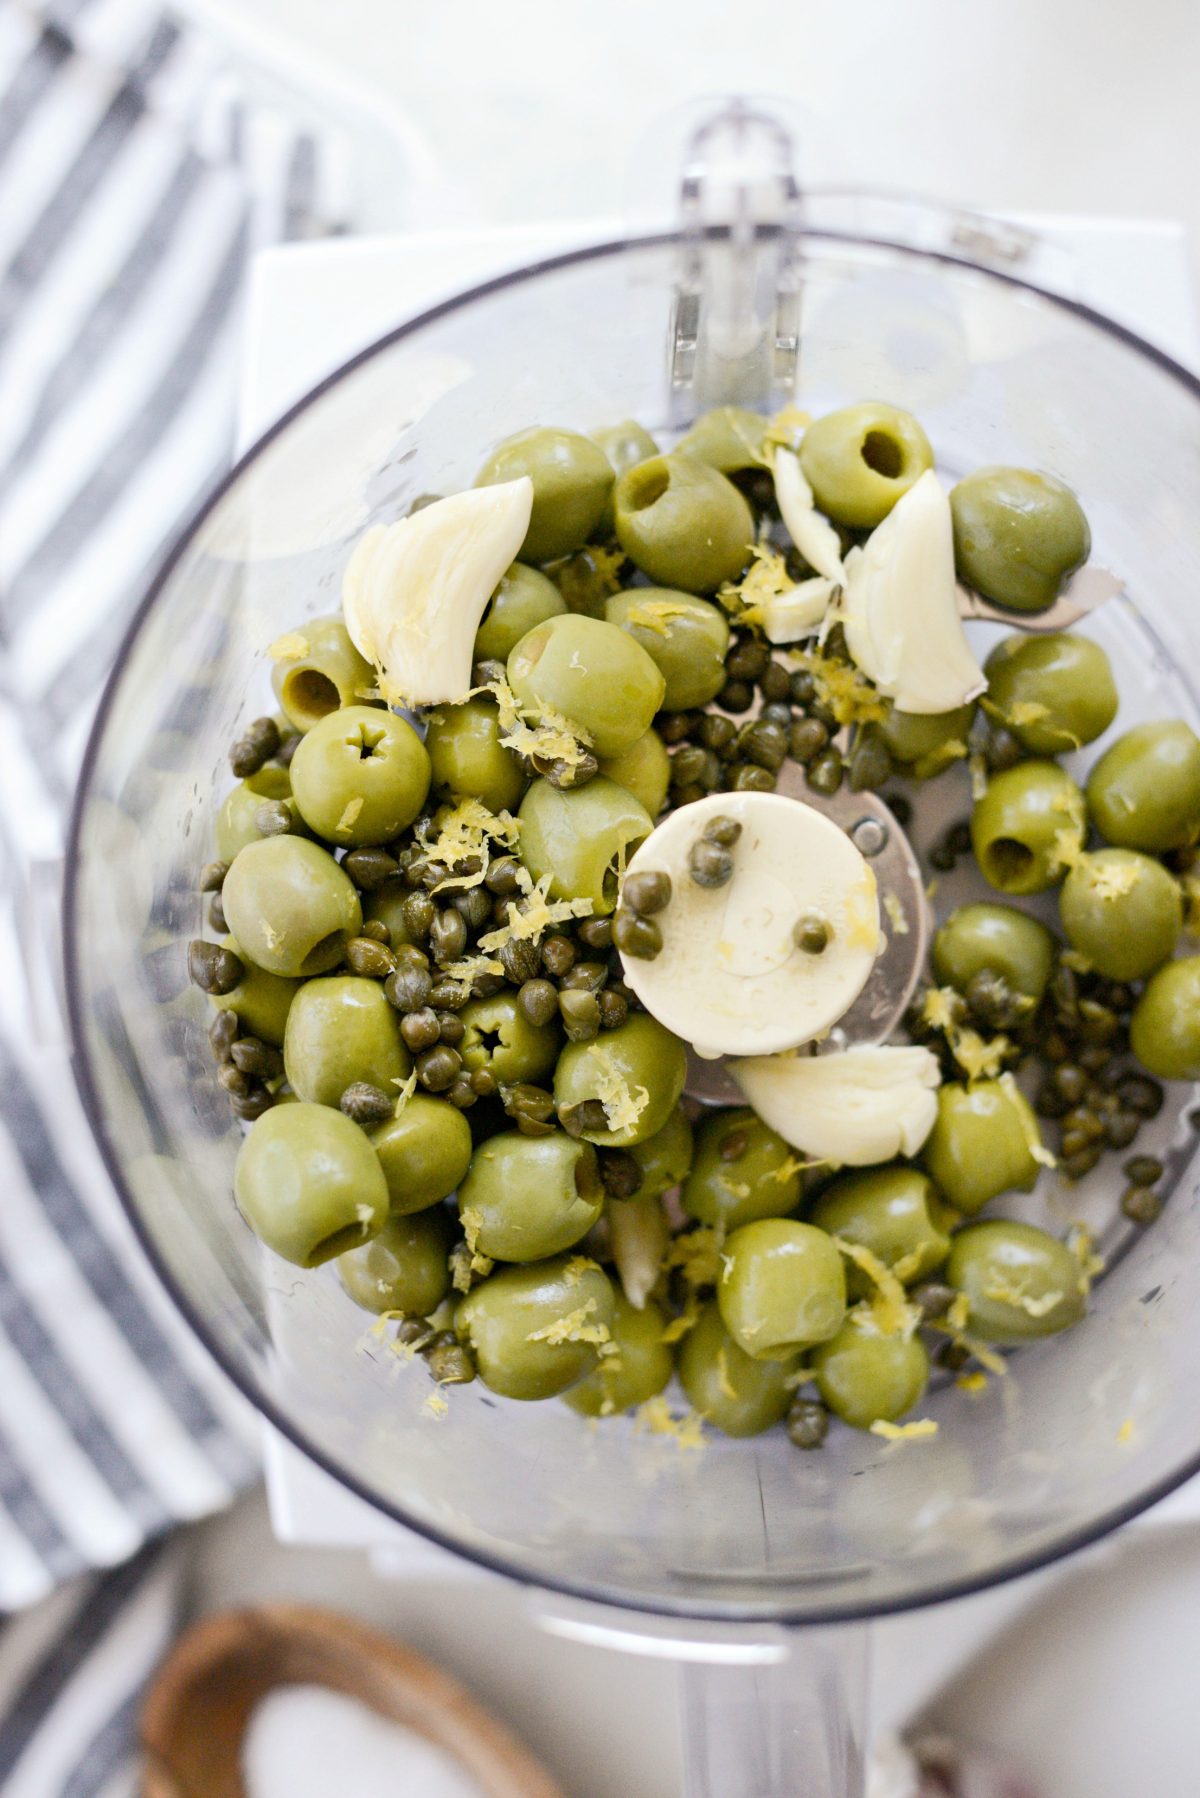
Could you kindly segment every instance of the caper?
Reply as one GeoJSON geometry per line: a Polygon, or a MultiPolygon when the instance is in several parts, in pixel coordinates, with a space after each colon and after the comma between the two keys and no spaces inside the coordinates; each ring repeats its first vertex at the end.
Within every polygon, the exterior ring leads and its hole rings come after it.
{"type": "Polygon", "coordinates": [[[251,1078],[235,1067],[232,1061],[225,1061],[218,1067],[216,1078],[222,1089],[232,1096],[246,1096],[251,1090],[251,1078]]]}
{"type": "Polygon", "coordinates": [[[492,899],[481,887],[475,887],[455,895],[450,902],[463,919],[469,930],[479,930],[491,919],[492,899]]]}
{"type": "Polygon", "coordinates": [[[662,932],[657,922],[621,906],[613,916],[613,939],[615,947],[623,954],[641,960],[653,960],[661,953],[663,946],[662,932]]]}
{"type": "Polygon", "coordinates": [[[558,1013],[558,994],[552,983],[544,978],[528,978],[521,984],[517,996],[517,1006],[528,1022],[536,1026],[548,1024],[558,1013]]]}
{"type": "Polygon", "coordinates": [[[264,1086],[255,1084],[247,1094],[231,1096],[231,1106],[235,1114],[244,1121],[253,1121],[274,1105],[274,1095],[264,1086]]]}
{"type": "Polygon", "coordinates": [[[727,712],[738,714],[747,711],[753,700],[754,695],[752,686],[745,680],[729,680],[716,696],[715,703],[727,712]]]}
{"type": "Polygon", "coordinates": [[[388,926],[380,919],[366,919],[361,928],[361,936],[368,938],[386,947],[390,947],[391,941],[391,932],[388,926]]]}
{"type": "Polygon", "coordinates": [[[818,914],[812,912],[801,915],[793,928],[793,939],[797,947],[806,953],[814,955],[821,955],[827,947],[830,939],[830,930],[827,921],[818,914]]]}
{"type": "Polygon", "coordinates": [[[626,1020],[629,1008],[627,1000],[622,994],[607,990],[599,995],[601,1029],[612,1030],[620,1027],[626,1020]]]}
{"type": "Polygon", "coordinates": [[[600,1031],[600,1009],[598,999],[593,992],[568,990],[559,993],[559,1009],[566,1035],[571,1042],[591,1041],[600,1031]]]}
{"type": "Polygon", "coordinates": [[[436,1012],[427,1005],[403,1015],[400,1026],[401,1034],[406,1046],[414,1053],[430,1048],[440,1041],[440,1026],[436,1012]]]}
{"type": "Polygon", "coordinates": [[[466,1028],[462,1020],[453,1010],[438,1010],[435,1014],[439,1027],[439,1040],[454,1049],[462,1042],[466,1028]]]}
{"type": "Polygon", "coordinates": [[[426,1319],[417,1317],[403,1317],[397,1323],[394,1341],[408,1347],[414,1347],[432,1342],[433,1334],[426,1319]]]}
{"type": "Polygon", "coordinates": [[[1135,1139],[1141,1126],[1142,1121],[1135,1112],[1119,1110],[1105,1119],[1105,1137],[1109,1146],[1118,1150],[1128,1147],[1135,1139]]]}
{"type": "Polygon", "coordinates": [[[874,790],[890,778],[893,772],[892,760],[885,743],[879,735],[868,729],[860,733],[851,753],[848,766],[848,783],[852,791],[874,790]]]}
{"type": "Polygon", "coordinates": [[[749,762],[740,762],[731,769],[731,786],[734,791],[773,791],[777,783],[774,773],[760,765],[749,762]]]}
{"type": "Polygon", "coordinates": [[[740,731],[738,738],[738,748],[743,757],[755,764],[776,773],[789,753],[789,734],[778,724],[765,722],[761,717],[740,731]]]}
{"type": "Polygon", "coordinates": [[[696,714],[689,711],[676,711],[659,714],[655,727],[662,741],[670,747],[685,742],[690,736],[696,724],[696,714]]]}
{"type": "Polygon", "coordinates": [[[971,978],[966,987],[964,995],[974,1018],[989,1031],[1007,1031],[1017,1025],[1030,1009],[1030,1003],[1023,995],[1014,991],[1002,975],[990,968],[981,968],[971,978]]]}
{"type": "Polygon", "coordinates": [[[520,864],[517,858],[511,855],[505,855],[492,860],[487,871],[484,884],[492,894],[501,897],[506,897],[516,892],[520,884],[520,864]]]}
{"type": "Polygon", "coordinates": [[[452,1331],[439,1332],[422,1352],[432,1377],[440,1385],[468,1383],[476,1379],[476,1367],[470,1352],[458,1339],[452,1331]]]}
{"type": "Polygon", "coordinates": [[[751,636],[744,636],[734,642],[725,658],[725,665],[728,676],[733,679],[749,681],[755,681],[762,675],[770,661],[770,653],[765,644],[751,636]]]}
{"type": "Polygon", "coordinates": [[[449,908],[440,912],[434,917],[429,934],[430,948],[435,962],[443,965],[461,958],[466,947],[468,933],[466,923],[460,913],[449,908]]]}
{"type": "Polygon", "coordinates": [[[830,796],[838,791],[843,778],[844,766],[840,753],[835,748],[827,748],[807,764],[806,777],[808,784],[821,795],[830,796]]]}
{"type": "Polygon", "coordinates": [[[462,1065],[460,1055],[453,1049],[441,1043],[417,1056],[414,1064],[419,1083],[428,1090],[434,1092],[441,1092],[452,1086],[459,1074],[462,1065]]]}
{"type": "Polygon", "coordinates": [[[470,1078],[460,1073],[445,1093],[446,1100],[458,1110],[465,1110],[477,1103],[479,1097],[470,1078]]]}
{"type": "Polygon", "coordinates": [[[433,984],[428,969],[412,965],[400,967],[385,980],[384,987],[385,996],[396,1009],[404,1013],[414,1013],[427,1005],[433,984]]]}
{"type": "Polygon", "coordinates": [[[705,766],[706,757],[709,752],[697,745],[688,743],[679,748],[671,759],[670,778],[673,787],[685,786],[692,783],[698,783],[705,766]]]}
{"type": "Polygon", "coordinates": [[[572,966],[576,957],[576,950],[569,938],[561,935],[552,935],[544,940],[541,950],[541,961],[547,972],[558,979],[564,976],[572,966]]]}
{"type": "Polygon", "coordinates": [[[413,892],[406,897],[401,906],[400,913],[404,927],[415,941],[427,940],[430,929],[437,914],[437,909],[431,898],[425,892],[413,892]]]}
{"type": "Polygon", "coordinates": [[[956,1289],[941,1281],[931,1280],[922,1283],[913,1289],[911,1296],[912,1300],[919,1308],[924,1319],[942,1318],[959,1295],[956,1289]]]}
{"type": "Polygon", "coordinates": [[[785,700],[790,692],[791,679],[788,671],[782,664],[771,660],[758,678],[759,690],[768,704],[776,704],[785,700]]]}
{"type": "Polygon", "coordinates": [[[233,1045],[238,1038],[240,1026],[237,1014],[231,1008],[219,1010],[209,1029],[208,1036],[214,1058],[220,1061],[230,1059],[233,1045]]]}
{"type": "Polygon", "coordinates": [[[254,811],[254,826],[260,836],[267,837],[287,834],[292,831],[295,823],[292,811],[288,804],[281,800],[267,800],[254,811]]]}
{"type": "Polygon", "coordinates": [[[216,893],[212,897],[209,904],[207,915],[208,926],[217,934],[222,935],[228,934],[228,924],[220,894],[216,893]]]}
{"type": "Polygon", "coordinates": [[[395,1096],[368,1082],[360,1081],[353,1083],[342,1092],[339,1103],[341,1110],[356,1123],[365,1125],[383,1122],[394,1114],[395,1096]]]}
{"type": "Polygon", "coordinates": [[[717,713],[708,713],[702,718],[698,731],[698,739],[703,747],[719,754],[731,746],[737,734],[737,727],[732,720],[717,713]]]}
{"type": "Polygon", "coordinates": [[[537,944],[531,939],[510,938],[499,949],[499,959],[506,975],[511,983],[518,986],[534,979],[540,973],[541,957],[537,944]]]}
{"type": "Polygon", "coordinates": [[[494,1074],[488,1066],[474,1070],[470,1077],[470,1084],[477,1097],[489,1097],[497,1091],[498,1083],[494,1074]]]}
{"type": "Polygon", "coordinates": [[[709,820],[702,833],[703,840],[727,849],[733,847],[742,835],[743,827],[740,821],[728,816],[719,815],[709,820]]]}
{"type": "Polygon", "coordinates": [[[1154,1118],[1161,1109],[1164,1098],[1162,1087],[1150,1077],[1137,1074],[1129,1074],[1118,1082],[1117,1091],[1122,1103],[1130,1110],[1145,1118],[1154,1118]]]}
{"type": "Polygon", "coordinates": [[[501,1097],[505,1110],[521,1129],[527,1124],[538,1129],[553,1128],[554,1102],[552,1094],[541,1088],[528,1083],[518,1083],[503,1089],[501,1097]]]}
{"type": "Polygon", "coordinates": [[[561,988],[565,991],[578,990],[598,993],[606,983],[608,976],[608,963],[589,961],[577,961],[561,982],[561,988]]]}
{"type": "Polygon", "coordinates": [[[1074,1153],[1064,1156],[1062,1162],[1063,1173],[1071,1180],[1081,1179],[1094,1169],[1104,1151],[1102,1144],[1093,1142],[1084,1147],[1076,1149],[1074,1153]]]}
{"type": "Polygon", "coordinates": [[[608,1197],[619,1200],[628,1199],[636,1194],[642,1183],[642,1168],[633,1155],[621,1150],[602,1150],[598,1156],[600,1178],[608,1197]]]}
{"type": "Polygon", "coordinates": [[[260,717],[252,722],[230,748],[229,759],[232,771],[237,779],[244,779],[260,771],[264,764],[275,755],[280,746],[279,729],[272,717],[260,717]]]}
{"type": "Polygon", "coordinates": [[[764,704],[759,715],[763,722],[781,727],[785,732],[789,732],[793,721],[793,708],[782,698],[771,700],[764,704]]]}
{"type": "Polygon", "coordinates": [[[399,865],[393,856],[380,847],[365,847],[353,850],[344,857],[342,864],[344,870],[361,891],[371,891],[399,874],[399,865]]]}
{"type": "Polygon", "coordinates": [[[804,1450],[811,1450],[821,1447],[826,1437],[829,1425],[829,1413],[819,1401],[803,1398],[796,1398],[789,1409],[786,1420],[786,1429],[788,1437],[795,1446],[804,1450]]]}
{"type": "Polygon", "coordinates": [[[1015,734],[1004,727],[993,726],[986,739],[983,752],[988,771],[992,773],[1004,772],[1016,766],[1025,756],[1026,752],[1015,734]]]}
{"type": "Polygon", "coordinates": [[[1157,1183],[1163,1176],[1165,1170],[1162,1162],[1155,1157],[1144,1155],[1137,1155],[1130,1158],[1124,1165],[1124,1172],[1131,1185],[1138,1187],[1148,1187],[1157,1183]]]}
{"type": "Polygon", "coordinates": [[[608,1119],[604,1105],[600,1100],[589,1098],[563,1108],[559,1112],[559,1122],[569,1135],[580,1139],[586,1132],[596,1133],[608,1129],[608,1119]]]}
{"type": "Polygon", "coordinates": [[[1121,1201],[1121,1209],[1124,1215],[1132,1221],[1143,1226],[1153,1223],[1161,1215],[1162,1206],[1160,1198],[1147,1186],[1141,1185],[1132,1185],[1125,1192],[1121,1201]]]}
{"type": "Polygon", "coordinates": [[[189,945],[187,955],[189,976],[194,984],[210,995],[222,996],[232,991],[241,981],[246,969],[240,958],[231,951],[217,944],[196,938],[189,945]]]}
{"type": "Polygon", "coordinates": [[[688,859],[688,866],[691,879],[702,888],[715,889],[724,886],[731,880],[734,870],[734,859],[729,850],[702,838],[691,847],[688,859]]]}
{"type": "Polygon", "coordinates": [[[216,860],[205,865],[201,872],[198,889],[202,893],[219,892],[229,868],[229,862],[216,860]]]}
{"type": "Polygon", "coordinates": [[[809,706],[817,699],[817,688],[815,679],[810,669],[802,668],[792,672],[789,683],[791,699],[796,705],[809,706]]]}
{"type": "Polygon", "coordinates": [[[369,978],[386,979],[397,970],[396,958],[388,948],[368,937],[360,936],[353,939],[347,944],[345,953],[347,962],[355,974],[369,978]]]}
{"type": "Polygon", "coordinates": [[[577,926],[577,932],[580,942],[593,951],[608,950],[612,945],[611,919],[606,917],[586,918],[577,926]]]}
{"type": "MultiPolygon", "coordinates": [[[[284,1072],[283,1058],[279,1050],[255,1037],[247,1035],[231,1042],[228,1059],[243,1073],[265,1080],[280,1078],[284,1072]]],[[[222,1016],[233,1016],[229,1011],[222,1016]]]]}

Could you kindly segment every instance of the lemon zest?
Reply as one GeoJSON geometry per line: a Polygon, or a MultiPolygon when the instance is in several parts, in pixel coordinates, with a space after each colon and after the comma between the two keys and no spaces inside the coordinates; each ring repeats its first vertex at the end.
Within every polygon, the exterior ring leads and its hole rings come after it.
{"type": "Polygon", "coordinates": [[[635,1413],[635,1432],[669,1437],[675,1440],[680,1449],[702,1449],[705,1445],[702,1414],[692,1409],[679,1418],[673,1414],[665,1398],[659,1395],[643,1403],[635,1413]]]}
{"type": "Polygon", "coordinates": [[[776,446],[796,451],[811,420],[812,415],[793,404],[787,404],[774,414],[767,425],[763,437],[764,446],[776,446]]]}
{"type": "Polygon", "coordinates": [[[989,1384],[988,1374],[978,1370],[973,1370],[960,1374],[956,1379],[955,1384],[959,1389],[971,1393],[981,1392],[987,1388],[989,1384]]]}
{"type": "Polygon", "coordinates": [[[968,757],[968,769],[972,800],[977,803],[985,796],[988,789],[988,773],[986,759],[981,753],[975,752],[968,757]]]}
{"type": "Polygon", "coordinates": [[[898,936],[907,935],[910,929],[901,901],[895,892],[889,890],[883,897],[883,908],[894,933],[898,936]]]}
{"type": "Polygon", "coordinates": [[[394,1076],[390,1082],[399,1088],[392,1117],[399,1119],[416,1089],[418,1077],[415,1068],[405,1080],[394,1076]]]}
{"type": "Polygon", "coordinates": [[[267,654],[270,659],[277,661],[290,661],[299,660],[309,655],[310,645],[308,640],[301,632],[288,632],[279,637],[268,647],[267,654]]]}
{"type": "Polygon", "coordinates": [[[687,1285],[694,1288],[716,1285],[720,1274],[724,1231],[718,1226],[703,1225],[674,1237],[668,1246],[664,1259],[665,1269],[678,1269],[687,1285]]]}
{"type": "Polygon", "coordinates": [[[570,766],[578,766],[592,742],[590,734],[553,708],[543,705],[535,709],[522,706],[505,678],[498,677],[474,692],[490,694],[497,702],[499,718],[499,742],[519,755],[545,762],[561,761],[570,766]]]}
{"type": "Polygon", "coordinates": [[[447,1401],[440,1391],[435,1390],[430,1393],[424,1401],[422,1408],[425,1413],[436,1418],[444,1417],[448,1412],[449,1407],[447,1401]]]}
{"type": "Polygon", "coordinates": [[[352,828],[362,810],[364,802],[363,797],[355,796],[348,801],[334,829],[334,835],[348,834],[352,828]]]}
{"type": "Polygon", "coordinates": [[[909,1340],[923,1317],[920,1308],[909,1303],[903,1286],[892,1270],[865,1246],[836,1235],[832,1239],[839,1251],[866,1275],[876,1289],[872,1299],[854,1309],[855,1320],[884,1336],[897,1336],[909,1340]]]}
{"type": "Polygon", "coordinates": [[[729,1377],[726,1349],[723,1345],[718,1351],[716,1359],[718,1386],[722,1394],[731,1401],[737,1401],[738,1394],[729,1377]]]}
{"type": "Polygon", "coordinates": [[[595,1096],[603,1106],[609,1130],[615,1133],[623,1132],[634,1128],[650,1101],[650,1094],[643,1084],[632,1090],[617,1066],[611,1050],[602,1043],[592,1043],[589,1050],[589,1058],[595,1066],[595,1096]]]}
{"type": "Polygon", "coordinates": [[[938,1434],[938,1425],[935,1419],[924,1418],[903,1424],[897,1424],[884,1419],[877,1419],[871,1423],[869,1432],[890,1442],[929,1439],[938,1434]]]}
{"type": "Polygon", "coordinates": [[[610,1341],[610,1332],[607,1325],[587,1321],[598,1308],[596,1298],[589,1298],[573,1311],[528,1334],[526,1340],[532,1343],[543,1342],[554,1347],[569,1342],[599,1345],[610,1341]]]}
{"type": "Polygon", "coordinates": [[[689,616],[693,608],[674,599],[662,598],[651,600],[640,601],[629,608],[624,617],[623,624],[639,626],[663,637],[669,636],[669,623],[672,618],[689,616]]]}
{"type": "Polygon", "coordinates": [[[999,1075],[998,1082],[1014,1103],[1031,1157],[1037,1164],[1053,1169],[1057,1164],[1056,1158],[1043,1142],[1034,1116],[1016,1085],[1012,1073],[1006,1072],[999,1075]]]}
{"type": "Polygon", "coordinates": [[[884,722],[889,710],[872,682],[853,664],[814,649],[799,653],[796,662],[797,667],[807,669],[812,675],[817,687],[819,700],[832,711],[839,724],[845,725],[884,722]]]}
{"type": "Polygon", "coordinates": [[[1135,1426],[1133,1418],[1127,1416],[1122,1422],[1118,1430],[1116,1439],[1118,1444],[1123,1445],[1127,1444],[1133,1439],[1135,1432],[1135,1426]]]}

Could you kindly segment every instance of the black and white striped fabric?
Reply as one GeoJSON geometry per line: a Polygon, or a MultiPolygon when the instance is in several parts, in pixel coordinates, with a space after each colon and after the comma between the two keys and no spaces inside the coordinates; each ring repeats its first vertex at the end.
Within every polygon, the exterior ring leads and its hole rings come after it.
{"type": "Polygon", "coordinates": [[[0,985],[0,1614],[0,1785],[7,1798],[128,1793],[131,1705],[173,1624],[175,1552],[160,1541],[171,1527],[222,1507],[256,1475],[255,1431],[244,1409],[177,1320],[138,1251],[100,1166],[74,1092],[53,996],[53,896],[67,807],[94,704],[131,608],[174,531],[231,456],[241,277],[259,245],[344,228],[348,180],[341,145],[299,130],[277,111],[249,103],[206,39],[140,0],[0,0],[0,955],[6,974],[0,985]]]}

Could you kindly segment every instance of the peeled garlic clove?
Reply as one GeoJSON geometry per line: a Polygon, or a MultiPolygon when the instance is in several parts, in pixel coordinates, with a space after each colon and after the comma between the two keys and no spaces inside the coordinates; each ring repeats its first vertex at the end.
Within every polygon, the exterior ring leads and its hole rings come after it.
{"type": "Polygon", "coordinates": [[[515,481],[470,489],[443,499],[387,527],[374,526],[357,543],[343,575],[342,604],[347,630],[357,650],[376,666],[382,697],[390,704],[424,705],[461,699],[470,689],[474,639],[489,599],[520,548],[528,528],[533,496],[532,481],[526,475],[515,481]]]}
{"type": "Polygon", "coordinates": [[[776,498],[782,518],[795,546],[816,573],[839,585],[844,577],[840,539],[834,526],[816,509],[814,495],[801,466],[798,456],[788,449],[780,447],[775,450],[773,465],[776,498]]]}
{"type": "Polygon", "coordinates": [[[771,596],[759,603],[763,631],[769,641],[778,645],[787,644],[817,633],[824,622],[830,605],[841,589],[837,581],[818,576],[801,582],[782,594],[771,596]]]}
{"type": "Polygon", "coordinates": [[[936,1090],[940,1082],[938,1061],[925,1047],[861,1047],[817,1057],[766,1056],[730,1061],[730,1071],[756,1113],[791,1145],[813,1159],[853,1166],[866,1166],[917,1153],[931,1130],[937,1114],[936,1090]]]}
{"type": "Polygon", "coordinates": [[[927,715],[947,713],[986,690],[986,678],[968,643],[958,612],[950,502],[932,469],[922,475],[874,531],[863,548],[850,551],[845,560],[846,583],[843,619],[849,652],[855,663],[902,712],[927,715]]]}

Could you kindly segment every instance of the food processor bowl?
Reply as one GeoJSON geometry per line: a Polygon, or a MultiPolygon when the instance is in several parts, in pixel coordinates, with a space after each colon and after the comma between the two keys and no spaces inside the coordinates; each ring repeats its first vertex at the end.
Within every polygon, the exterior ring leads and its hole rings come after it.
{"type": "MultiPolygon", "coordinates": [[[[400,517],[419,496],[463,489],[497,440],[534,422],[588,429],[631,415],[662,431],[701,405],[696,359],[678,358],[681,299],[694,286],[696,234],[689,228],[556,257],[467,293],[396,329],[314,389],[246,454],[175,545],[129,630],[95,723],[75,810],[65,890],[68,998],[79,1086],[106,1164],[147,1252],[187,1318],[235,1384],[306,1455],[383,1514],[508,1577],[622,1611],[628,1636],[697,1643],[700,1671],[727,1676],[722,1727],[741,1746],[738,1775],[692,1754],[695,1790],[781,1792],[783,1774],[754,1768],[742,1729],[786,1657],[782,1628],[858,1620],[963,1594],[1052,1560],[1127,1520],[1200,1468],[1200,1212],[1194,1142],[1178,1105],[1163,1114],[1152,1153],[1169,1154],[1175,1182],[1159,1222],[1133,1240],[1114,1235],[1085,1320],[1063,1338],[1023,1347],[980,1393],[934,1388],[921,1408],[937,1435],[895,1443],[841,1428],[818,1454],[799,1454],[781,1431],[747,1442],[707,1434],[700,1449],[625,1417],[590,1423],[564,1405],[503,1402],[478,1383],[450,1391],[446,1415],[430,1415],[425,1366],[406,1362],[345,1295],[330,1268],[305,1273],[261,1250],[232,1202],[232,1165],[242,1135],[212,1074],[204,997],[187,983],[186,942],[201,931],[200,867],[208,860],[230,742],[248,717],[268,709],[265,650],[309,615],[336,610],[349,547],[366,526],[400,517]]],[[[789,242],[788,342],[744,359],[750,404],[792,398],[813,412],[870,395],[916,412],[948,477],[985,463],[1052,469],[1084,497],[1097,558],[1120,575],[1126,591],[1086,625],[1107,644],[1123,690],[1122,724],[1165,712],[1197,717],[1189,672],[1200,667],[1200,391],[1193,377],[1107,319],[954,254],[810,227],[789,242]]],[[[806,1792],[858,1790],[858,1749],[839,1735],[827,1773],[808,1760],[806,1792]]],[[[1038,1202],[1058,1229],[1080,1214],[1080,1193],[1048,1172],[1038,1202]]],[[[835,1699],[809,1683],[808,1700],[833,1718],[835,1699]]],[[[705,224],[705,243],[728,248],[730,232],[705,224]]],[[[688,1711],[695,1742],[709,1727],[688,1711]]]]}

